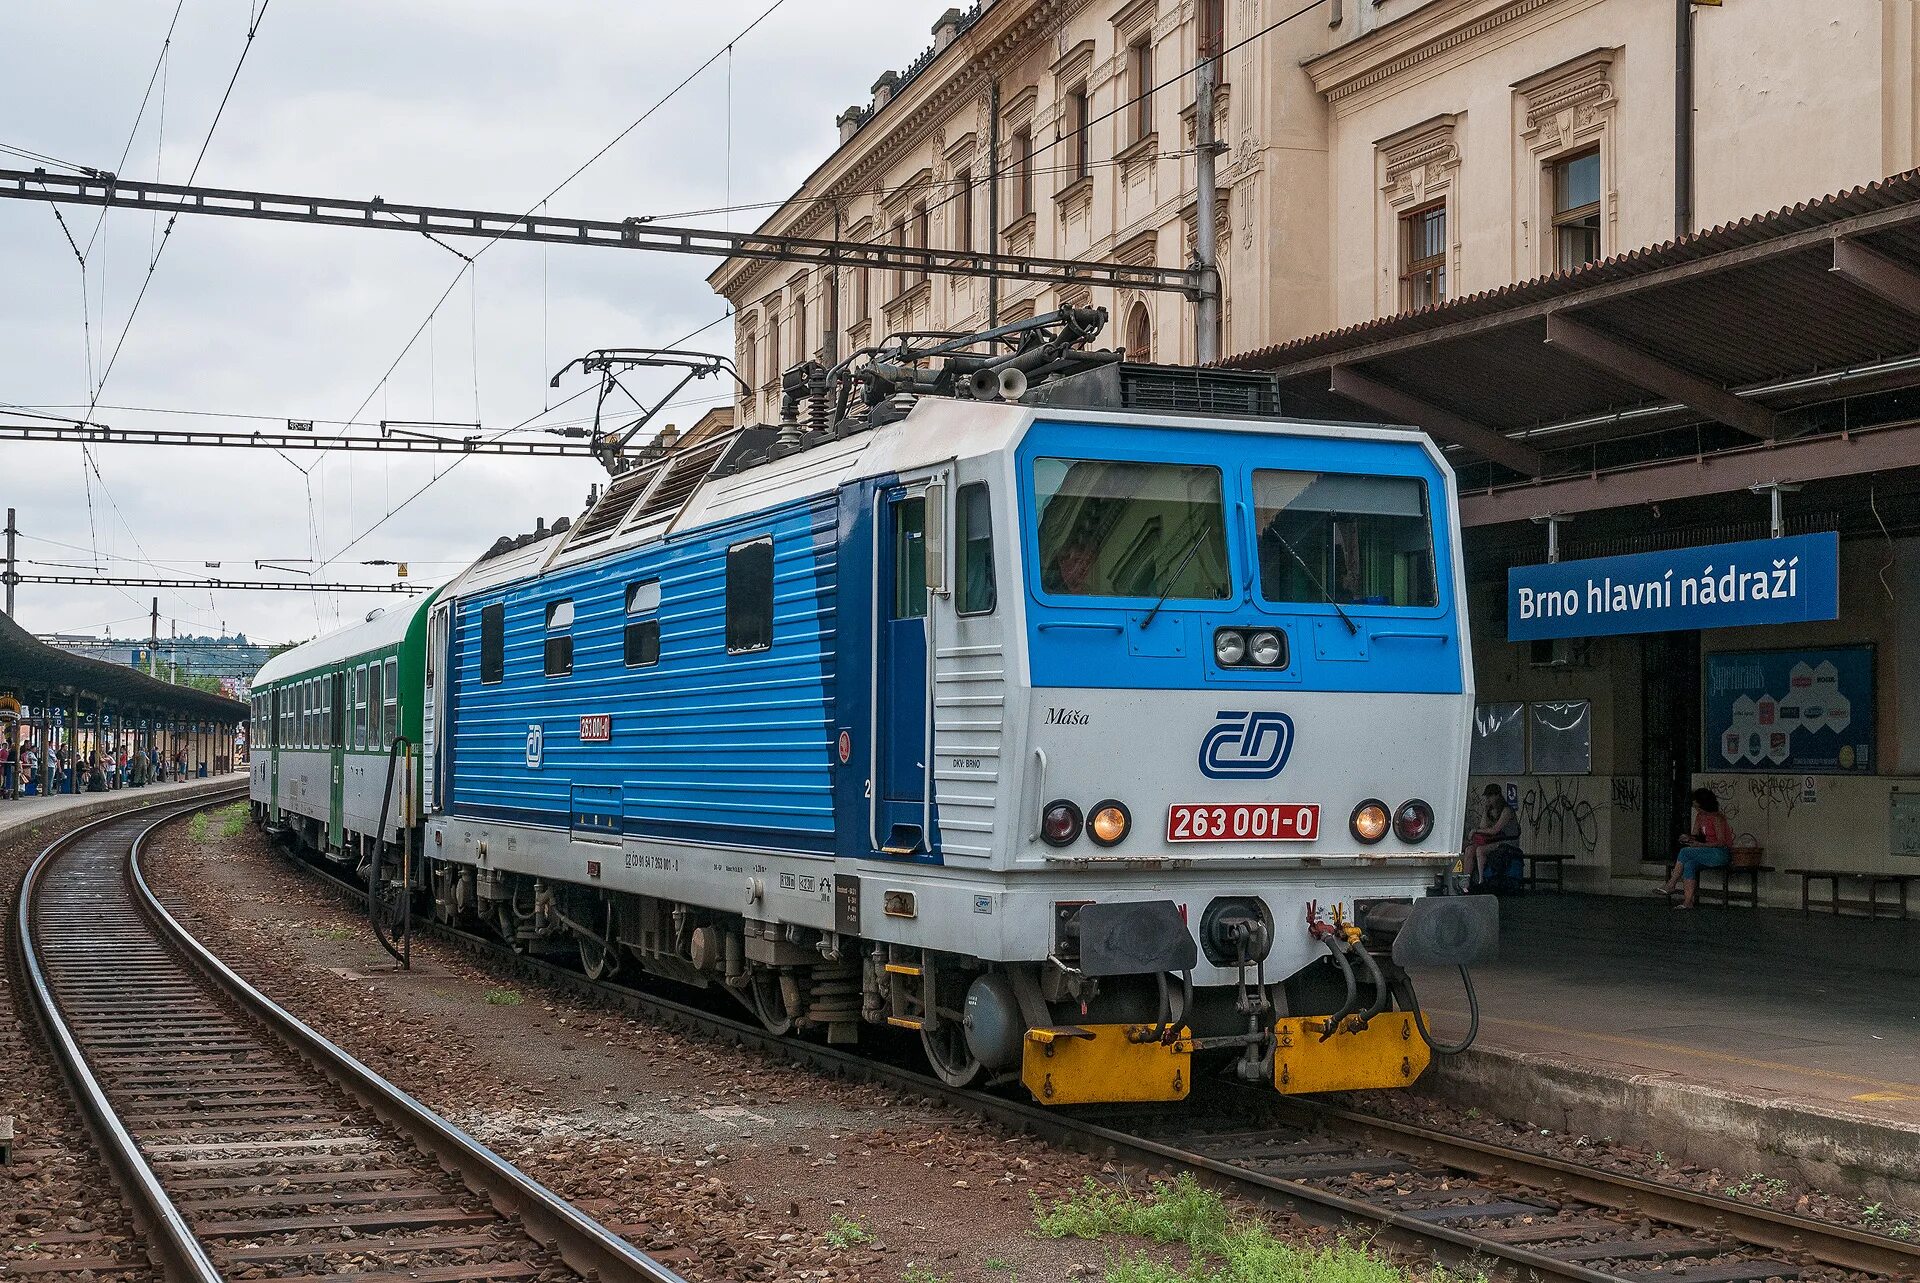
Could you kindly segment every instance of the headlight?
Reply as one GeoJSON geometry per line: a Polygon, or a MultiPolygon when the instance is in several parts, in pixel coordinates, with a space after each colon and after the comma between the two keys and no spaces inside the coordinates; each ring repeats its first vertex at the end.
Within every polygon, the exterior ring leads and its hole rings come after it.
{"type": "Polygon", "coordinates": [[[1393,823],[1396,836],[1405,843],[1416,844],[1425,840],[1432,832],[1434,821],[1433,809],[1421,799],[1413,799],[1404,803],[1395,814],[1393,823]]]}
{"type": "Polygon", "coordinates": [[[1082,830],[1082,815],[1076,804],[1066,800],[1057,800],[1048,804],[1042,813],[1041,838],[1050,846],[1065,847],[1077,840],[1082,830]]]}
{"type": "Polygon", "coordinates": [[[1222,629],[1215,633],[1215,658],[1222,666],[1234,666],[1240,664],[1246,656],[1247,646],[1244,636],[1236,630],[1222,629]]]}
{"type": "Polygon", "coordinates": [[[1350,818],[1350,831],[1355,839],[1365,845],[1377,844],[1386,834],[1389,827],[1389,812],[1384,803],[1374,799],[1368,799],[1356,806],[1350,818]]]}
{"type": "Polygon", "coordinates": [[[1125,838],[1130,830],[1131,820],[1129,810],[1117,800],[1107,800],[1096,805],[1087,822],[1088,834],[1096,844],[1105,847],[1115,846],[1125,838]]]}
{"type": "Polygon", "coordinates": [[[1284,652],[1284,647],[1281,638],[1276,632],[1262,631],[1252,635],[1249,645],[1250,654],[1255,662],[1263,666],[1272,666],[1280,662],[1284,652]]]}

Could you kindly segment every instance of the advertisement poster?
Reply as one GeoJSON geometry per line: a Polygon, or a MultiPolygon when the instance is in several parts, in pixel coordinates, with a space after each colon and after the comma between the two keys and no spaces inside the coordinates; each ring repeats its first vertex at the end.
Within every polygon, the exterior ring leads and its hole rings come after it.
{"type": "Polygon", "coordinates": [[[1705,656],[1705,736],[1703,769],[1714,771],[1871,774],[1875,769],[1875,733],[1874,648],[1863,647],[1712,653],[1705,656]]]}

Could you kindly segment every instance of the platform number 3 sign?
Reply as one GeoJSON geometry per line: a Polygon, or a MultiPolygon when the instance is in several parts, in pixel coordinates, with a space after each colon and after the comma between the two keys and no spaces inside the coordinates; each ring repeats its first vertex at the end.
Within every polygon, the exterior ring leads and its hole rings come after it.
{"type": "Polygon", "coordinates": [[[525,747],[525,763],[528,769],[539,769],[542,763],[544,744],[544,735],[542,726],[536,723],[529,726],[526,736],[525,747]]]}

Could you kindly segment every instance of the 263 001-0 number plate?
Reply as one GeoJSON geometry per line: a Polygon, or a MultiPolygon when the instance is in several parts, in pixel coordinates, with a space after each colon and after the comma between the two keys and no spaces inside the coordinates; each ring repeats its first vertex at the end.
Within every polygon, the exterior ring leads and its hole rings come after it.
{"type": "Polygon", "coordinates": [[[1169,806],[1167,832],[1168,842],[1233,841],[1312,841],[1318,837],[1320,807],[1316,804],[1277,803],[1255,804],[1176,804],[1169,806]]]}

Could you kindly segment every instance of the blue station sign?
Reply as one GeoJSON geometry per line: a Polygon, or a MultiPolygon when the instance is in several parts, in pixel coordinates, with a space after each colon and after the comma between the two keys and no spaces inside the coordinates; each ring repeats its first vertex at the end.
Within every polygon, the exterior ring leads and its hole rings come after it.
{"type": "Polygon", "coordinates": [[[1838,616],[1838,533],[1823,533],[1510,568],[1509,574],[1508,639],[1522,641],[1721,628],[1832,619],[1838,616]]]}

